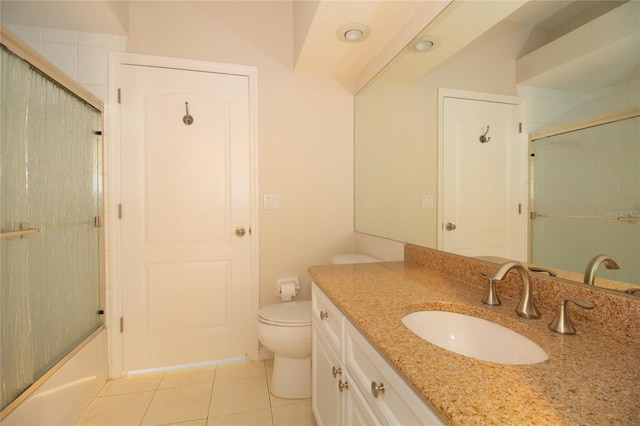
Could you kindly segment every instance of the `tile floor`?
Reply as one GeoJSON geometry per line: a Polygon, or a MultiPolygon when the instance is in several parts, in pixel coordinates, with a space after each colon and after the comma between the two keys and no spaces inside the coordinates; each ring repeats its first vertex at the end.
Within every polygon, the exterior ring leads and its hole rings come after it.
{"type": "Polygon", "coordinates": [[[77,426],[174,425],[186,426],[253,425],[283,426],[288,425],[302,426],[314,426],[310,399],[290,400],[274,397],[269,391],[273,360],[250,361],[131,375],[107,382],[76,424],[77,426]]]}

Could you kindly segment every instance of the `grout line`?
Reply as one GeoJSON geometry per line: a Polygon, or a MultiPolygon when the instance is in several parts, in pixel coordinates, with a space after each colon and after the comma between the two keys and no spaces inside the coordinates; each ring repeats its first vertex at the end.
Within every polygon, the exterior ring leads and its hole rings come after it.
{"type": "Polygon", "coordinates": [[[214,387],[218,371],[218,367],[216,364],[215,368],[213,378],[211,385],[211,390],[208,408],[207,409],[207,415],[205,424],[208,424],[208,422],[211,412],[211,407],[213,402],[214,394],[214,387]]]}
{"type": "Polygon", "coordinates": [[[161,382],[165,375],[166,371],[167,370],[162,370],[162,375],[155,388],[153,392],[153,395],[151,399],[150,399],[146,409],[140,421],[139,425],[141,426],[146,416],[149,412],[149,410],[155,398],[161,382]]]}

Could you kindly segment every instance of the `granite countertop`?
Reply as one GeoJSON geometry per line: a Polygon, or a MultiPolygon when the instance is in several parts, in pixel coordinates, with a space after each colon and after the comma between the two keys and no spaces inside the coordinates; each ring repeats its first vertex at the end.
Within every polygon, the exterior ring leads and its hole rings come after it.
{"type": "Polygon", "coordinates": [[[528,320],[518,317],[515,312],[518,301],[501,296],[502,306],[482,305],[483,289],[433,271],[399,262],[368,264],[318,266],[310,267],[309,272],[314,281],[348,318],[406,380],[450,424],[593,424],[640,425],[640,341],[612,334],[588,324],[573,321],[577,335],[562,335],[549,331],[548,326],[555,312],[542,311],[542,319],[528,320]],[[526,365],[506,365],[477,360],[445,350],[418,337],[403,325],[401,318],[408,313],[425,309],[448,310],[469,314],[490,320],[515,330],[540,345],[549,355],[549,359],[541,363],[526,365]]]}

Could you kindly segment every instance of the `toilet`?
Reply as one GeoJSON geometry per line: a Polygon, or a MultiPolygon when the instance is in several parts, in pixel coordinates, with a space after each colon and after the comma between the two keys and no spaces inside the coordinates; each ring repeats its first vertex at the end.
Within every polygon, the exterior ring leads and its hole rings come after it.
{"type": "MultiPolygon", "coordinates": [[[[295,296],[299,290],[299,284],[297,278],[289,278],[277,283],[283,302],[259,308],[256,331],[258,339],[265,348],[274,353],[273,373],[271,383],[271,392],[274,396],[290,399],[311,398],[311,355],[312,351],[311,334],[311,319],[312,311],[311,300],[292,300],[291,288],[292,282],[295,289],[295,296]]],[[[332,264],[365,263],[381,261],[366,255],[354,254],[336,256],[332,258],[332,264]]]]}

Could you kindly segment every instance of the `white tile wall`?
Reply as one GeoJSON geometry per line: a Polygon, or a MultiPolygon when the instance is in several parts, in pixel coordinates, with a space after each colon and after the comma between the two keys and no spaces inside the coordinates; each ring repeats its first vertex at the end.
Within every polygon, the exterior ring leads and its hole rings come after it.
{"type": "Polygon", "coordinates": [[[107,102],[108,58],[110,51],[121,52],[126,51],[126,37],[107,34],[80,32],[75,31],[30,27],[7,25],[8,29],[51,62],[78,82],[104,102],[107,102]]]}
{"type": "Polygon", "coordinates": [[[526,86],[518,86],[518,95],[524,99],[525,107],[525,122],[526,132],[531,132],[590,118],[596,116],[640,105],[640,77],[618,85],[586,94],[560,91],[526,86]]]}

